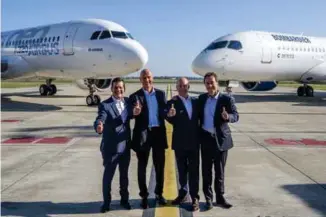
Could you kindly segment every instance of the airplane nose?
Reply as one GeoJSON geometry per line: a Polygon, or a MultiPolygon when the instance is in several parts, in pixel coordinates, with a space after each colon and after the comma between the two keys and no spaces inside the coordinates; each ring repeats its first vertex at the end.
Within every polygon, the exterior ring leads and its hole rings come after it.
{"type": "Polygon", "coordinates": [[[141,69],[147,64],[148,60],[148,53],[146,49],[140,44],[139,43],[135,43],[132,50],[132,57],[130,61],[129,62],[129,66],[135,69],[135,71],[137,71],[141,69]]]}
{"type": "Polygon", "coordinates": [[[191,67],[193,72],[199,75],[202,75],[206,73],[204,72],[207,67],[204,60],[203,59],[201,54],[198,54],[200,55],[196,55],[198,56],[193,60],[192,65],[191,67]]]}

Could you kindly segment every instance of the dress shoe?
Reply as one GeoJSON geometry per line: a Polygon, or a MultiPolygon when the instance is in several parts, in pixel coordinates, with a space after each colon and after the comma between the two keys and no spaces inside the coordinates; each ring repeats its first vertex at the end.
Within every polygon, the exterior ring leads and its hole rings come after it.
{"type": "Polygon", "coordinates": [[[156,195],[156,199],[160,205],[166,205],[167,203],[166,199],[161,195],[156,195]]]}
{"type": "Polygon", "coordinates": [[[179,205],[184,202],[186,201],[186,197],[177,196],[179,197],[175,198],[172,202],[172,205],[179,205]]]}
{"type": "Polygon", "coordinates": [[[197,198],[193,200],[192,207],[192,211],[196,211],[199,210],[199,202],[197,198]]]}
{"type": "Polygon", "coordinates": [[[147,198],[143,198],[141,202],[141,206],[143,209],[147,209],[149,206],[148,207],[148,202],[147,198]]]}
{"type": "Polygon", "coordinates": [[[100,209],[101,214],[102,213],[106,213],[104,212],[110,211],[110,206],[108,205],[102,205],[100,209]]]}
{"type": "Polygon", "coordinates": [[[206,200],[206,206],[207,210],[209,210],[213,208],[213,204],[211,200],[206,200]]]}
{"type": "Polygon", "coordinates": [[[216,203],[217,205],[222,207],[228,209],[232,207],[232,204],[228,203],[223,196],[218,196],[216,200],[216,203]]]}
{"type": "Polygon", "coordinates": [[[131,206],[128,200],[121,200],[120,203],[120,205],[126,209],[130,210],[131,208],[131,206]]]}

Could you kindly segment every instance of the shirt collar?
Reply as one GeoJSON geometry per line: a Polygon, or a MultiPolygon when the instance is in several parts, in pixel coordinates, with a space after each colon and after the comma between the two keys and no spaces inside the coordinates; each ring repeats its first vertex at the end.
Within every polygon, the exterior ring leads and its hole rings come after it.
{"type": "Polygon", "coordinates": [[[185,101],[186,101],[190,100],[190,96],[188,94],[187,98],[181,97],[183,96],[178,95],[180,98],[181,99],[185,101]]]}
{"type": "Polygon", "coordinates": [[[113,101],[116,103],[119,102],[124,102],[124,98],[120,99],[115,98],[112,94],[113,101]]]}
{"type": "Polygon", "coordinates": [[[155,89],[154,86],[151,93],[150,93],[146,90],[143,88],[141,89],[143,90],[145,94],[150,95],[154,94],[155,93],[155,89]]]}
{"type": "Polygon", "coordinates": [[[218,91],[217,94],[213,97],[209,95],[208,94],[208,98],[212,99],[215,98],[213,99],[218,99],[220,93],[218,91]]]}

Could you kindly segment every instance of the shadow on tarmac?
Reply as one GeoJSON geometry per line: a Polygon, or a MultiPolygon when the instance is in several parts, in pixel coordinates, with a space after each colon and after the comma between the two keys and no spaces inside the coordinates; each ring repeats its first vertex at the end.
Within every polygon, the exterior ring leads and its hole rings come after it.
{"type": "Polygon", "coordinates": [[[291,194],[300,199],[309,207],[314,210],[319,212],[322,216],[326,216],[326,183],[324,184],[295,184],[283,185],[282,188],[287,191],[291,194]]]}

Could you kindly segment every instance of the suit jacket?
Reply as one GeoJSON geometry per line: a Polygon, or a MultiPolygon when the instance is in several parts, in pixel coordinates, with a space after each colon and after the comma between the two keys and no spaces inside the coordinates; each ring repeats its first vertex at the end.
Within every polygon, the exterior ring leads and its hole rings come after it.
{"type": "Polygon", "coordinates": [[[125,108],[126,108],[128,112],[127,117],[125,123],[124,123],[112,97],[109,98],[98,105],[98,115],[94,123],[95,132],[100,120],[103,124],[103,129],[101,145],[100,149],[102,153],[103,158],[108,157],[113,155],[111,154],[121,153],[126,150],[130,149],[131,133],[130,128],[130,121],[132,114],[128,107],[129,99],[126,97],[124,97],[125,104],[125,108]],[[120,131],[122,127],[125,127],[124,131],[120,131]],[[124,149],[124,142],[125,141],[126,146],[124,149]]]}
{"type": "MultiPolygon", "coordinates": [[[[130,111],[138,100],[142,107],[141,113],[137,116],[135,116],[135,125],[133,131],[132,140],[132,144],[131,146],[134,151],[144,150],[150,147],[147,141],[148,130],[149,120],[149,113],[145,94],[143,89],[139,89],[139,90],[130,95],[131,104],[130,102],[130,111]]],[[[160,124],[159,131],[160,129],[159,137],[156,141],[155,145],[159,148],[165,149],[168,147],[167,142],[165,122],[165,117],[166,101],[165,94],[161,89],[154,88],[157,101],[158,105],[158,119],[160,124]]]]}
{"type": "Polygon", "coordinates": [[[199,116],[198,99],[189,96],[191,100],[192,108],[192,114],[190,119],[186,108],[181,98],[178,96],[176,100],[172,99],[167,102],[167,108],[166,117],[167,121],[173,125],[172,145],[172,149],[177,150],[198,150],[200,142],[199,141],[199,116]],[[176,115],[173,117],[168,117],[167,115],[172,103],[173,103],[176,110],[176,115]]]}
{"type": "MultiPolygon", "coordinates": [[[[215,137],[216,141],[217,149],[221,151],[225,151],[231,149],[233,146],[233,142],[230,128],[229,127],[228,123],[233,123],[238,121],[239,119],[239,115],[237,111],[237,109],[234,102],[234,98],[222,93],[219,93],[219,98],[218,96],[214,117],[215,137]],[[229,115],[229,120],[227,121],[223,120],[222,115],[223,108],[224,106],[226,110],[229,115]]],[[[208,98],[208,94],[207,93],[199,95],[199,99],[200,115],[199,114],[200,120],[200,126],[202,129],[202,127],[204,120],[204,110],[207,98],[208,98]]]]}

